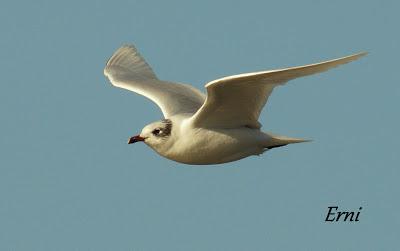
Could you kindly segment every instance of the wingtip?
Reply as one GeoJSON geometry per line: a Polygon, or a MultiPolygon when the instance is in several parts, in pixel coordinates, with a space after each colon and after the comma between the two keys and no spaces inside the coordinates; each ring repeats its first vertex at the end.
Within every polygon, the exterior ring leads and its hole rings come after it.
{"type": "Polygon", "coordinates": [[[144,78],[149,79],[158,79],[152,69],[140,54],[136,48],[133,44],[124,44],[119,48],[118,48],[108,60],[104,69],[104,75],[110,78],[111,75],[114,75],[113,69],[119,69],[116,71],[120,71],[128,72],[132,75],[135,75],[142,79],[144,78]]]}
{"type": "Polygon", "coordinates": [[[365,51],[361,51],[363,52],[360,52],[354,55],[360,57],[361,57],[365,56],[369,54],[369,52],[365,51]]]}
{"type": "Polygon", "coordinates": [[[364,51],[350,55],[344,58],[347,58],[351,60],[351,61],[358,60],[360,58],[365,56],[369,54],[367,51],[364,51]]]}
{"type": "Polygon", "coordinates": [[[134,54],[138,52],[137,51],[136,47],[132,44],[124,43],[115,51],[111,57],[107,60],[106,65],[107,66],[111,65],[113,62],[113,60],[117,60],[116,59],[121,57],[123,53],[126,53],[128,49],[129,51],[134,54]]]}
{"type": "Polygon", "coordinates": [[[122,48],[127,48],[134,49],[136,52],[137,49],[134,44],[130,43],[124,43],[120,46],[120,50],[122,48]]]}

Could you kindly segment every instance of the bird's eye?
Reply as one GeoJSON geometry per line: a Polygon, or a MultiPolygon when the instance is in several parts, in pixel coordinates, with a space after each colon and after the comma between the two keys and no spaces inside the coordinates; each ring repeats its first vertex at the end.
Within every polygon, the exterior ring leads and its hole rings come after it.
{"type": "Polygon", "coordinates": [[[154,129],[152,132],[152,134],[156,136],[160,134],[161,132],[161,130],[159,129],[154,129]]]}

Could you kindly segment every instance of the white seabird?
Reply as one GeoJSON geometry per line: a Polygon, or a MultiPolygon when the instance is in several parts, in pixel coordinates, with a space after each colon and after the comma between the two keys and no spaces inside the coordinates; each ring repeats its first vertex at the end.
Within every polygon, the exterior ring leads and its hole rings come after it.
{"type": "Polygon", "coordinates": [[[167,81],[159,80],[151,68],[141,56],[133,45],[125,45],[117,50],[107,62],[104,72],[114,86],[126,89],[142,95],[150,99],[158,105],[164,115],[164,119],[145,126],[139,135],[134,136],[129,139],[128,144],[142,141],[162,156],[175,161],[188,164],[216,164],[234,161],[253,155],[259,155],[272,148],[284,146],[288,144],[305,142],[309,140],[276,135],[260,131],[261,125],[258,120],[261,111],[274,88],[296,78],[302,77],[325,71],[342,64],[349,63],[367,54],[365,52],[319,63],[283,69],[256,72],[229,76],[212,81],[205,85],[207,91],[207,95],[189,85],[167,81]]]}

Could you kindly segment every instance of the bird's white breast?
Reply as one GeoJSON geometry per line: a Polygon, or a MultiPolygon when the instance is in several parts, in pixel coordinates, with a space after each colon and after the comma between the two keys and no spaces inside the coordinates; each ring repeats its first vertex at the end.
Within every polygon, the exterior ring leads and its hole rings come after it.
{"type": "Polygon", "coordinates": [[[170,159],[180,162],[190,164],[215,164],[228,162],[240,159],[250,155],[261,154],[264,150],[262,144],[266,139],[267,135],[256,129],[245,128],[245,127],[238,129],[217,129],[193,128],[188,128],[182,127],[178,135],[175,135],[175,141],[170,148],[160,154],[170,159]]]}

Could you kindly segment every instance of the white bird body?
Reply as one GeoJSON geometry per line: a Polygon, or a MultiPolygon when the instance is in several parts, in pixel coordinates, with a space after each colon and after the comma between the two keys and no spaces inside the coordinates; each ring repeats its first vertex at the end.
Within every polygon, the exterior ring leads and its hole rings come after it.
{"type": "Polygon", "coordinates": [[[322,72],[342,64],[350,62],[366,54],[361,53],[316,64],[277,70],[250,73],[231,76],[215,80],[207,84],[207,96],[189,85],[159,80],[149,66],[132,45],[126,45],[117,50],[107,63],[104,72],[114,86],[130,90],[147,97],[157,104],[163,112],[165,119],[147,125],[139,135],[130,138],[129,143],[143,141],[162,156],[175,161],[188,164],[218,164],[238,160],[253,155],[260,155],[269,149],[293,143],[305,142],[309,140],[280,136],[260,131],[261,125],[258,121],[260,113],[273,89],[277,86],[285,83],[292,79],[322,72]]]}
{"type": "Polygon", "coordinates": [[[170,118],[173,125],[180,127],[172,131],[171,137],[158,147],[153,147],[149,144],[156,152],[161,153],[166,158],[183,163],[190,164],[215,164],[228,162],[240,159],[252,155],[258,155],[264,152],[271,138],[270,136],[257,129],[253,129],[245,127],[241,128],[223,129],[193,128],[190,122],[191,114],[186,116],[177,115],[170,118]],[[183,137],[180,135],[186,135],[183,137]]]}

